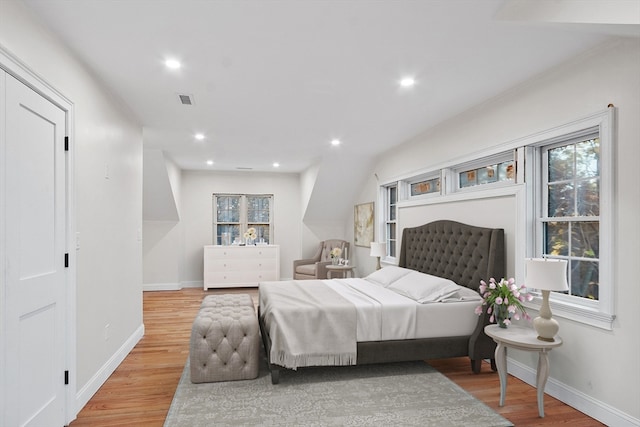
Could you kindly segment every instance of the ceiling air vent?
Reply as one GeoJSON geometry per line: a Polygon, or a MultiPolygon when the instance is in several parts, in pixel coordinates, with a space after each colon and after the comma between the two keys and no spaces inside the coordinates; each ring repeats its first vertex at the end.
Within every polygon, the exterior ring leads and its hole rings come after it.
{"type": "Polygon", "coordinates": [[[251,167],[236,167],[237,170],[253,170],[253,168],[251,167]]]}
{"type": "Polygon", "coordinates": [[[193,105],[193,96],[191,95],[182,94],[178,94],[179,99],[181,104],[186,105],[193,105]]]}

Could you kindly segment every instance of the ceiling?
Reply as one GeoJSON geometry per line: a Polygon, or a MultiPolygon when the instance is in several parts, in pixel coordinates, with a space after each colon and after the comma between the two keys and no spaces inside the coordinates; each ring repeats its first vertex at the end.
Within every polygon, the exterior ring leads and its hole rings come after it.
{"type": "MultiPolygon", "coordinates": [[[[584,15],[572,20],[571,10],[532,10],[528,0],[423,0],[268,0],[23,0],[35,14],[63,40],[98,78],[127,105],[143,126],[144,148],[161,150],[184,169],[237,170],[273,171],[273,162],[281,163],[278,172],[300,172],[339,156],[345,161],[368,160],[434,125],[600,43],[612,35],[638,35],[638,23],[621,22],[628,11],[593,12],[596,20],[584,15]],[[409,89],[399,87],[398,82],[403,76],[413,76],[418,84],[409,89]],[[163,66],[166,58],[180,59],[183,68],[172,71],[163,66]],[[178,94],[192,95],[194,104],[186,107],[179,102],[178,94]],[[329,143],[336,137],[343,143],[336,148],[329,143]],[[198,131],[206,136],[201,142],[193,138],[198,131]]],[[[553,5],[569,5],[570,0],[556,0],[553,5]]]]}

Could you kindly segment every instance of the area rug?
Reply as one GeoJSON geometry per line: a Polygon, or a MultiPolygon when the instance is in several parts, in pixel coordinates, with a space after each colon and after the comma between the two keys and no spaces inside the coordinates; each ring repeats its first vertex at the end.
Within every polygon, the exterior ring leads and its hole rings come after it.
{"type": "Polygon", "coordinates": [[[305,368],[297,371],[281,371],[279,384],[273,386],[265,360],[260,369],[260,376],[254,380],[194,384],[190,382],[188,361],[184,370],[165,422],[164,427],[255,426],[430,426],[445,427],[449,426],[480,427],[513,426],[510,422],[479,401],[424,362],[417,362],[339,367],[305,368]]]}

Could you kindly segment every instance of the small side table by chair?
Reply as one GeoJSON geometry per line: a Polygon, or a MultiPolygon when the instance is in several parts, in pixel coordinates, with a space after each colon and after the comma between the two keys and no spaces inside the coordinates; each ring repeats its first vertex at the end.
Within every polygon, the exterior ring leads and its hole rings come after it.
{"type": "Polygon", "coordinates": [[[355,265],[326,265],[327,273],[327,279],[333,279],[333,273],[340,273],[342,278],[346,278],[349,273],[354,278],[354,272],[355,265]]]}
{"type": "Polygon", "coordinates": [[[500,381],[500,401],[499,406],[504,406],[506,394],[507,378],[507,347],[527,351],[535,351],[539,352],[536,379],[537,397],[539,416],[544,418],[544,390],[549,374],[549,367],[548,354],[552,349],[562,345],[562,339],[556,335],[554,342],[550,342],[539,340],[534,329],[516,325],[512,325],[507,328],[501,328],[497,325],[489,325],[484,328],[485,333],[495,341],[497,345],[495,352],[495,358],[500,381]]]}

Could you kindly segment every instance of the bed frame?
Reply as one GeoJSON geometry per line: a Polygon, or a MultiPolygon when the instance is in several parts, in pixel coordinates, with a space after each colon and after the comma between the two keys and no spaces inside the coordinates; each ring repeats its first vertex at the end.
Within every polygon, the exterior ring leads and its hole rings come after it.
{"type": "MultiPolygon", "coordinates": [[[[504,230],[478,227],[447,220],[440,220],[416,227],[403,229],[399,266],[452,280],[459,285],[478,290],[481,280],[487,281],[492,277],[498,280],[505,274],[504,230]]],[[[490,359],[492,370],[496,370],[494,355],[496,345],[494,341],[484,334],[484,328],[489,322],[486,310],[479,318],[474,332],[469,336],[366,342],[357,342],[357,364],[366,364],[409,361],[442,358],[469,356],[473,373],[480,373],[482,359],[490,359]]],[[[267,356],[270,354],[271,342],[259,312],[258,314],[261,332],[267,356]]],[[[276,385],[279,381],[279,371],[286,368],[269,363],[272,383],[276,385]]]]}

